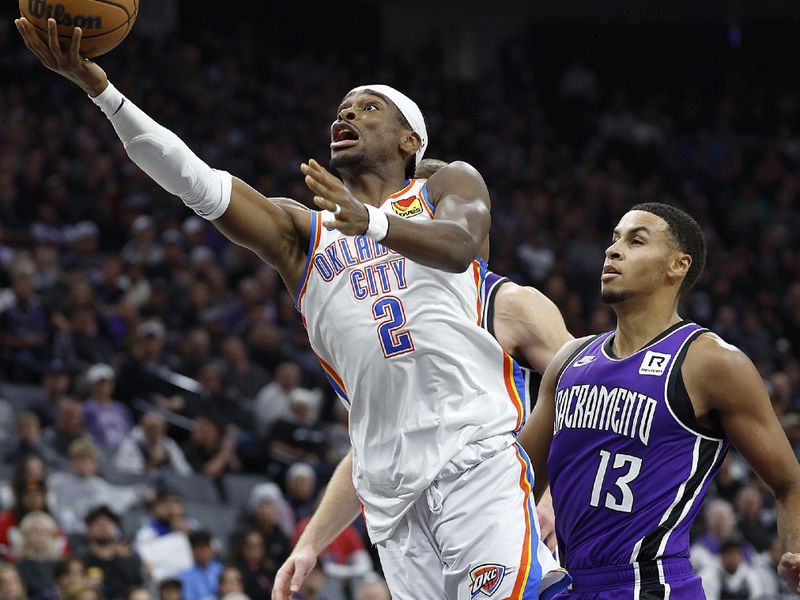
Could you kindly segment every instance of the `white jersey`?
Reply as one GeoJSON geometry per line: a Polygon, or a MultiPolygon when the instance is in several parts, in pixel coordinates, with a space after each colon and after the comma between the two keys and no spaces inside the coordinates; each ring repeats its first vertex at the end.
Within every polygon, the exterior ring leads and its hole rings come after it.
{"type": "MultiPolygon", "coordinates": [[[[491,335],[480,326],[482,311],[480,293],[486,264],[476,259],[466,271],[455,274],[420,265],[363,236],[348,236],[320,224],[331,213],[314,212],[306,270],[296,298],[312,346],[338,395],[350,410],[349,428],[353,451],[353,477],[373,543],[389,538],[397,523],[434,479],[465,470],[512,444],[525,416],[520,396],[525,394],[520,372],[491,335]]],[[[432,220],[434,209],[427,196],[426,180],[411,180],[402,190],[386,199],[381,208],[387,213],[418,222],[432,220]]]]}

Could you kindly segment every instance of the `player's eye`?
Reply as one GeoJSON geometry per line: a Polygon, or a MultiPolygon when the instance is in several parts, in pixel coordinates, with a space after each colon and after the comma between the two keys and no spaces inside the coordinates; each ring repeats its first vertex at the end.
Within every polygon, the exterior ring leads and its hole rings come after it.
{"type": "Polygon", "coordinates": [[[369,102],[364,105],[364,111],[371,111],[378,110],[378,108],[377,104],[370,102],[369,102]]]}
{"type": "Polygon", "coordinates": [[[635,238],[631,241],[631,245],[642,245],[643,243],[643,241],[642,240],[638,238],[635,238]]]}

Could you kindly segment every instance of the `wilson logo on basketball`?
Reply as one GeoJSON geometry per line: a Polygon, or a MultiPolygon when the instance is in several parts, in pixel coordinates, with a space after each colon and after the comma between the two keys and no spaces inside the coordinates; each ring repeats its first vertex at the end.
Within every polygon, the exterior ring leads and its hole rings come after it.
{"type": "Polygon", "coordinates": [[[478,594],[482,594],[488,597],[492,596],[499,588],[506,574],[510,572],[506,567],[498,564],[483,564],[472,569],[469,574],[471,580],[470,587],[471,598],[475,598],[478,594]]]}
{"type": "Polygon", "coordinates": [[[405,199],[399,200],[391,203],[391,206],[394,212],[400,216],[406,218],[410,218],[422,214],[423,210],[421,200],[417,197],[410,197],[405,199]]]}
{"type": "Polygon", "coordinates": [[[28,0],[28,9],[31,16],[38,18],[47,19],[52,18],[60,25],[71,27],[80,27],[86,29],[98,29],[102,28],[102,18],[99,16],[72,15],[67,12],[67,8],[62,4],[59,3],[55,4],[49,3],[45,0],[28,0]]]}

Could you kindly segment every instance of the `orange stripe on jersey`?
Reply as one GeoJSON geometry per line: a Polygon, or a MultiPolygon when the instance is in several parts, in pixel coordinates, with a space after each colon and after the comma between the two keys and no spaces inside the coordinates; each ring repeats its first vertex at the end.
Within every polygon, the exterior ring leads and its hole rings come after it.
{"type": "Polygon", "coordinates": [[[527,465],[524,459],[520,455],[518,447],[515,445],[516,456],[521,466],[521,473],[519,483],[521,489],[523,493],[523,508],[525,516],[525,532],[523,540],[521,557],[519,564],[519,569],[512,593],[505,600],[522,600],[530,572],[532,551],[532,526],[529,499],[532,492],[530,483],[527,478],[527,465]]]}
{"type": "Polygon", "coordinates": [[[403,188],[387,197],[387,200],[395,198],[403,194],[409,190],[414,184],[416,180],[414,179],[410,179],[408,184],[403,188]]]}
{"type": "Polygon", "coordinates": [[[518,430],[522,424],[524,414],[523,403],[515,384],[514,373],[514,365],[513,360],[508,354],[504,352],[503,361],[504,381],[508,394],[518,413],[518,419],[514,430],[518,430]]]}
{"type": "Polygon", "coordinates": [[[343,381],[336,371],[325,361],[318,355],[315,355],[323,368],[335,383],[340,386],[342,390],[346,393],[346,389],[344,385],[343,381]]]}
{"type": "Polygon", "coordinates": [[[419,199],[425,211],[430,217],[431,219],[435,218],[434,214],[431,210],[426,200],[422,191],[420,191],[418,195],[418,199],[419,199]]]}
{"type": "Polygon", "coordinates": [[[295,308],[302,313],[301,306],[302,299],[304,295],[310,278],[310,274],[312,267],[312,261],[314,253],[320,241],[322,229],[321,222],[321,213],[317,211],[311,214],[312,219],[309,244],[305,268],[295,300],[295,308]]]}
{"type": "Polygon", "coordinates": [[[477,260],[473,260],[472,264],[477,294],[476,306],[477,312],[477,324],[482,326],[482,316],[481,293],[481,265],[477,260]]]}

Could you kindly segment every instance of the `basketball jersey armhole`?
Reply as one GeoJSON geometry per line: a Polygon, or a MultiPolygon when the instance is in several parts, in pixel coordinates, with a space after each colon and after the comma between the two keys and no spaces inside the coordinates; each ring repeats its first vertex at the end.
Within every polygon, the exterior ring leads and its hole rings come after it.
{"type": "Polygon", "coordinates": [[[606,333],[601,333],[601,334],[597,334],[590,337],[584,342],[580,344],[576,350],[567,358],[559,370],[556,379],[556,386],[559,383],[564,373],[569,366],[576,359],[591,345],[606,333]]]}
{"type": "Polygon", "coordinates": [[[675,359],[667,385],[666,400],[669,404],[675,417],[682,425],[696,434],[717,439],[724,439],[724,432],[722,428],[718,413],[712,411],[711,416],[715,428],[704,427],[697,422],[697,418],[682,376],[682,365],[690,346],[699,336],[708,331],[707,329],[699,329],[691,334],[684,343],[675,359]]]}
{"type": "Polygon", "coordinates": [[[306,260],[302,276],[295,297],[295,307],[302,315],[302,310],[301,305],[303,296],[306,290],[312,265],[312,260],[316,249],[319,243],[321,235],[321,215],[320,211],[311,211],[311,224],[309,234],[309,241],[306,260]]]}

